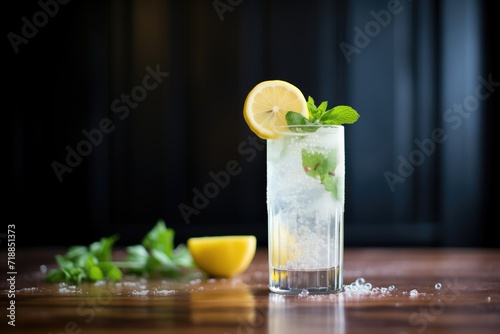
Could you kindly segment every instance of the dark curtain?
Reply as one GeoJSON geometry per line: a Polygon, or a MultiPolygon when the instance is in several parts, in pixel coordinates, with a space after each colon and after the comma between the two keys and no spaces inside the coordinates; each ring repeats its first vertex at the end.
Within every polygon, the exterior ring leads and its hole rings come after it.
{"type": "Polygon", "coordinates": [[[19,246],[61,246],[85,244],[114,233],[120,234],[119,245],[135,244],[160,218],[176,231],[176,243],[184,242],[190,236],[232,234],[255,234],[263,247],[267,243],[265,143],[250,132],[242,116],[243,100],[254,85],[266,79],[282,79],[294,83],[306,94],[332,105],[349,104],[362,115],[357,123],[346,127],[346,191],[345,232],[346,246],[499,246],[492,233],[494,223],[493,198],[496,165],[493,160],[498,135],[494,128],[499,86],[493,1],[453,0],[255,1],[242,0],[194,1],[96,1],[72,2],[49,0],[8,3],[4,12],[5,96],[12,132],[5,220],[17,224],[19,246]]]}

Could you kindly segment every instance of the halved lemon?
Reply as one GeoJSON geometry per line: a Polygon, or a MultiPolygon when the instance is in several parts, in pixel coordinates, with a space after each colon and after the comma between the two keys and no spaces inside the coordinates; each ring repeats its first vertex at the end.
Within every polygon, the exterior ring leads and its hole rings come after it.
{"type": "Polygon", "coordinates": [[[187,246],[196,265],[207,274],[213,277],[229,277],[234,276],[243,272],[248,268],[255,255],[256,249],[256,237],[252,235],[242,235],[232,236],[229,235],[225,236],[216,236],[192,237],[187,240],[187,246]]]}
{"type": "Polygon", "coordinates": [[[288,82],[281,80],[267,80],[259,83],[249,92],[244,103],[244,108],[243,113],[245,121],[252,131],[259,137],[263,139],[275,139],[280,137],[281,135],[275,131],[276,127],[281,126],[286,126],[287,124],[285,117],[286,113],[290,111],[294,111],[300,113],[305,117],[309,117],[309,113],[306,100],[301,91],[295,86],[288,82]]]}

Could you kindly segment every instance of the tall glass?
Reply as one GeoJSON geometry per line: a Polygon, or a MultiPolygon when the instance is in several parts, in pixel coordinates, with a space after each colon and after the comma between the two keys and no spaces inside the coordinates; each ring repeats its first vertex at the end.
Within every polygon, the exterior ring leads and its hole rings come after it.
{"type": "Polygon", "coordinates": [[[308,125],[283,128],[280,138],[267,140],[267,195],[269,263],[269,287],[271,291],[281,293],[300,293],[306,290],[310,293],[331,293],[340,291],[343,285],[344,217],[345,156],[344,149],[344,126],[308,125]]]}

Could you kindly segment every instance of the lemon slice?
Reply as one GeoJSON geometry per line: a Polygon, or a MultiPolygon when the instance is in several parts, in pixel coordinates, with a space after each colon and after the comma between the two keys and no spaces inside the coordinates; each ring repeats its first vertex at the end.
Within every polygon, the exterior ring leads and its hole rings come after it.
{"type": "Polygon", "coordinates": [[[187,246],[196,265],[202,270],[212,277],[230,277],[244,272],[250,264],[254,257],[256,250],[256,237],[252,235],[240,235],[238,236],[216,236],[192,237],[187,240],[187,246]]]}
{"type": "Polygon", "coordinates": [[[252,131],[259,137],[263,139],[275,139],[280,137],[281,135],[275,131],[277,126],[286,126],[287,124],[285,117],[286,113],[290,111],[294,111],[302,114],[303,116],[308,117],[309,113],[306,100],[300,90],[295,86],[283,80],[271,80],[261,82],[254,87],[248,94],[245,101],[243,113],[245,121],[252,131]]]}

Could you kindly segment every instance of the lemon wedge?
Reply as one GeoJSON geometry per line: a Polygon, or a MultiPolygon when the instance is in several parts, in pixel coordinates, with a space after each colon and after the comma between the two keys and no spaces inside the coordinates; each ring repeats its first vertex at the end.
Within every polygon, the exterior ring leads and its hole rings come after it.
{"type": "Polygon", "coordinates": [[[285,118],[286,112],[293,111],[300,113],[305,117],[309,117],[309,113],[306,100],[301,91],[295,86],[288,82],[281,80],[267,80],[259,83],[249,92],[245,100],[243,113],[245,121],[252,131],[259,137],[263,139],[276,139],[282,135],[275,131],[277,127],[288,125],[285,118]]]}
{"type": "Polygon", "coordinates": [[[196,265],[202,270],[212,277],[232,277],[245,271],[248,267],[255,256],[256,248],[256,237],[252,235],[245,235],[231,236],[216,236],[192,237],[187,240],[187,247],[196,265]]]}

